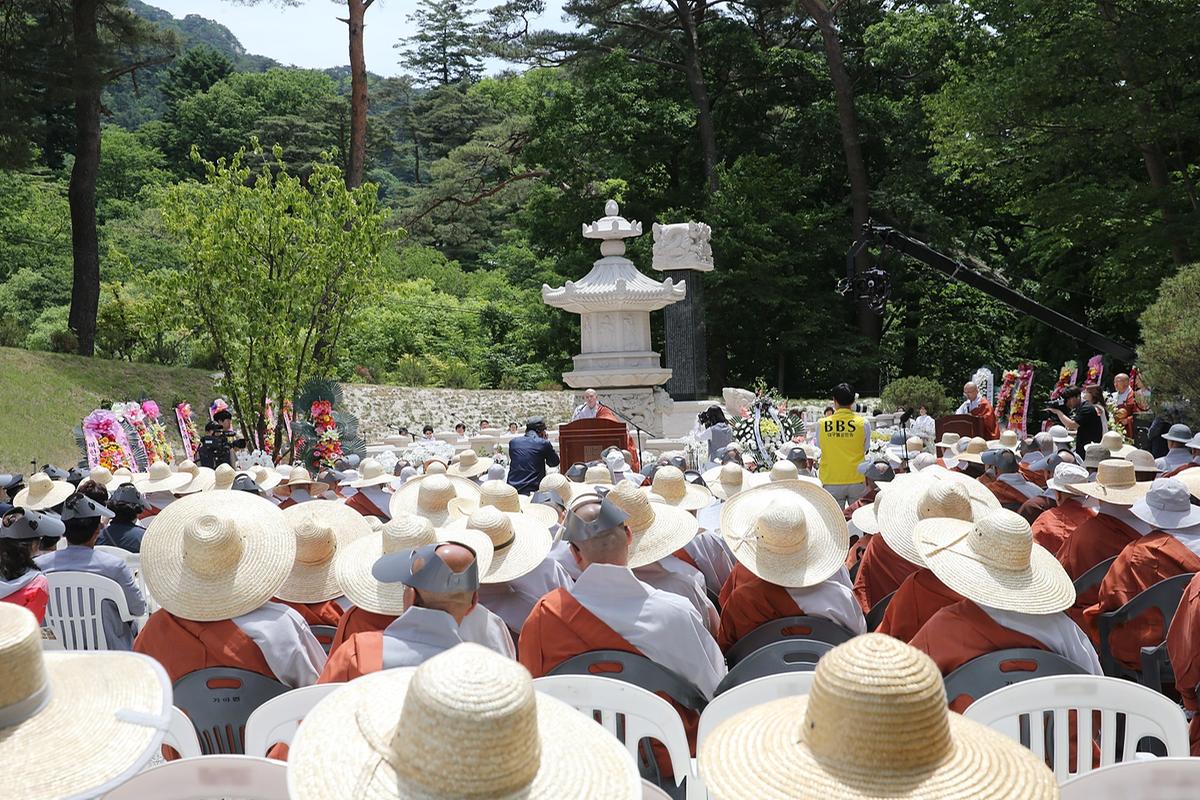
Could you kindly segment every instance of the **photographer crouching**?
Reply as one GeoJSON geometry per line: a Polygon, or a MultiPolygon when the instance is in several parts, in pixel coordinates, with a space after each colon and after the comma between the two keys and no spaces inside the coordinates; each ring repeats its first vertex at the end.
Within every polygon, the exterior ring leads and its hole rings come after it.
{"type": "Polygon", "coordinates": [[[232,414],[225,408],[213,414],[213,420],[206,424],[205,433],[196,452],[196,461],[198,465],[214,469],[222,463],[236,466],[236,450],[246,448],[246,439],[236,439],[232,423],[232,414]]]}

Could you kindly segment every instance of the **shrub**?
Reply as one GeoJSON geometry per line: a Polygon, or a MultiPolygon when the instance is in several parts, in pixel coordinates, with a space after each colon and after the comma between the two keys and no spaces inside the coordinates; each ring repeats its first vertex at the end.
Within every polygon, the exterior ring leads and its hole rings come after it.
{"type": "Polygon", "coordinates": [[[402,386],[410,386],[417,387],[429,385],[432,381],[433,375],[425,361],[411,354],[406,354],[397,359],[395,368],[390,377],[395,384],[402,386]]]}
{"type": "Polygon", "coordinates": [[[946,413],[952,408],[953,402],[948,396],[944,387],[935,380],[916,376],[897,378],[886,386],[881,395],[882,405],[889,411],[901,406],[914,412],[922,405],[926,406],[930,416],[936,417],[946,413]]]}
{"type": "Polygon", "coordinates": [[[458,361],[451,361],[445,365],[441,379],[442,387],[458,389],[476,389],[480,387],[480,379],[477,372],[464,362],[458,361]]]}
{"type": "Polygon", "coordinates": [[[31,327],[26,338],[25,346],[30,349],[53,352],[75,352],[71,351],[56,350],[56,346],[66,345],[61,334],[69,333],[68,321],[69,313],[69,305],[47,307],[38,316],[31,327]]]}
{"type": "Polygon", "coordinates": [[[1200,305],[1200,264],[1194,264],[1183,268],[1172,277],[1163,281],[1158,290],[1158,298],[1141,316],[1142,343],[1138,352],[1138,364],[1148,384],[1159,398],[1181,397],[1193,400],[1200,399],[1200,316],[1195,312],[1200,305]]]}

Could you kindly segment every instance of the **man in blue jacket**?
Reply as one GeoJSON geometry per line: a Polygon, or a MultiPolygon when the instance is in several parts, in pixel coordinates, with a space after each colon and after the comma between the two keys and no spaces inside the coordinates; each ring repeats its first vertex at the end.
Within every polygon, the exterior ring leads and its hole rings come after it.
{"type": "Polygon", "coordinates": [[[556,467],[560,464],[559,457],[548,438],[544,418],[534,417],[527,420],[525,436],[511,439],[509,443],[509,466],[507,482],[516,488],[520,494],[530,494],[538,489],[541,480],[546,476],[546,467],[556,467]]]}

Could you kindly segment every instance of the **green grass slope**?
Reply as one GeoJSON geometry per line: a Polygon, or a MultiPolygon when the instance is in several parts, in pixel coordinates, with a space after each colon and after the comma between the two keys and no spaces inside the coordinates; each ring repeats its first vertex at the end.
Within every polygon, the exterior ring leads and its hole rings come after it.
{"type": "Polygon", "coordinates": [[[189,401],[199,416],[215,396],[210,373],[200,370],[107,360],[0,347],[0,471],[17,471],[29,474],[31,461],[68,466],[77,462],[81,456],[72,433],[85,416],[104,402],[136,400],[145,397],[155,400],[163,410],[165,423],[177,457],[183,456],[172,404],[178,401],[189,401]]]}

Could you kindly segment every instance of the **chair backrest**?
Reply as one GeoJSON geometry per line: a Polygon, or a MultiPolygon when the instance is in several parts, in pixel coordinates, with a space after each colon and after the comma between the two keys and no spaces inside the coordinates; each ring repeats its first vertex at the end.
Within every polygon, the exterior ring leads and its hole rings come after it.
{"type": "Polygon", "coordinates": [[[309,625],[310,629],[314,636],[327,654],[329,653],[337,629],[336,626],[326,625],[309,625]]]}
{"type": "Polygon", "coordinates": [[[288,690],[283,684],[255,672],[233,668],[216,667],[195,671],[184,676],[174,684],[174,702],[187,715],[196,730],[202,752],[206,754],[241,754],[245,753],[244,736],[246,722],[253,711],[270,699],[288,690]]]}
{"type": "Polygon", "coordinates": [[[691,773],[690,754],[687,736],[678,712],[666,701],[647,690],[612,677],[582,674],[545,676],[534,681],[534,688],[551,696],[592,717],[622,742],[636,760],[639,754],[639,744],[644,738],[660,742],[668,753],[676,781],[680,781],[691,773]]]}
{"type": "Polygon", "coordinates": [[[173,761],[140,772],[123,784],[104,795],[105,800],[144,800],[151,797],[157,800],[204,800],[208,798],[226,798],[240,800],[288,800],[286,762],[238,755],[209,755],[173,761]]]}
{"type": "Polygon", "coordinates": [[[788,672],[810,672],[815,669],[817,661],[826,653],[833,649],[834,645],[827,642],[803,639],[777,641],[756,650],[734,665],[718,685],[715,691],[716,696],[740,684],[770,675],[788,672]]]}
{"type": "Polygon", "coordinates": [[[882,598],[872,607],[865,617],[866,625],[868,631],[875,631],[878,626],[882,621],[888,607],[896,592],[893,591],[882,598]]]}
{"type": "Polygon", "coordinates": [[[169,724],[163,743],[175,749],[182,758],[200,757],[202,753],[196,731],[190,719],[177,707],[172,706],[169,724]]]}
{"type": "Polygon", "coordinates": [[[1071,780],[1062,786],[1061,800],[1124,800],[1137,797],[1152,797],[1156,800],[1195,800],[1200,782],[1200,758],[1178,757],[1167,757],[1121,763],[1104,767],[1071,780]]]}
{"type": "Polygon", "coordinates": [[[1076,592],[1077,598],[1088,590],[1097,587],[1103,580],[1116,558],[1116,555],[1098,563],[1086,571],[1078,578],[1074,580],[1073,584],[1076,592]]]}
{"type": "Polygon", "coordinates": [[[45,625],[55,630],[66,650],[108,650],[102,615],[104,601],[112,601],[122,621],[129,622],[133,620],[121,586],[107,577],[87,572],[58,571],[45,574],[49,585],[49,597],[45,617],[45,625]]]}
{"type": "Polygon", "coordinates": [[[726,654],[727,663],[732,667],[743,658],[763,646],[784,639],[792,638],[822,641],[836,645],[852,639],[855,633],[828,619],[810,616],[790,616],[769,621],[759,626],[733,644],[726,654]]]}
{"type": "Polygon", "coordinates": [[[951,672],[943,679],[948,700],[952,705],[961,695],[976,701],[997,690],[1013,684],[1047,676],[1086,674],[1085,670],[1073,662],[1053,652],[1029,648],[1017,648],[996,651],[972,659],[951,672]]]}
{"type": "Polygon", "coordinates": [[[42,627],[41,630],[42,651],[63,651],[65,648],[55,629],[51,627],[42,627]]]}
{"type": "Polygon", "coordinates": [[[1115,611],[1098,614],[1097,620],[1100,642],[1099,655],[1102,669],[1107,676],[1133,675],[1119,663],[1111,653],[1110,638],[1113,629],[1152,609],[1157,609],[1163,617],[1162,638],[1158,642],[1143,643],[1151,646],[1159,644],[1165,637],[1186,586],[1194,576],[1194,573],[1185,573],[1164,579],[1147,588],[1115,611]]]}
{"type": "Polygon", "coordinates": [[[671,800],[671,796],[666,792],[648,780],[642,779],[642,800],[671,800]]]}
{"type": "Polygon", "coordinates": [[[119,557],[123,559],[131,572],[136,573],[140,571],[140,553],[135,553],[118,547],[106,545],[96,545],[93,549],[99,552],[105,552],[119,557]]]}
{"type": "Polygon", "coordinates": [[[708,701],[696,686],[676,673],[640,655],[618,650],[598,650],[583,653],[564,661],[550,671],[549,675],[583,675],[600,676],[632,684],[653,693],[663,693],[684,707],[698,712],[703,710],[708,701]]]}
{"type": "Polygon", "coordinates": [[[785,697],[808,694],[815,674],[811,671],[772,674],[741,683],[716,696],[705,708],[700,717],[697,736],[697,748],[701,745],[716,726],[730,717],[750,707],[785,697]]]}
{"type": "Polygon", "coordinates": [[[289,690],[269,699],[251,712],[245,724],[245,754],[253,756],[265,756],[271,747],[278,743],[290,744],[302,719],[319,701],[344,684],[338,683],[327,683],[289,690]]]}
{"type": "MultiPolygon", "coordinates": [[[[1098,742],[1100,767],[1132,759],[1139,743],[1146,736],[1164,743],[1168,756],[1186,756],[1189,752],[1187,723],[1180,708],[1167,698],[1145,687],[1120,679],[1090,675],[1060,675],[1031,680],[1000,689],[979,700],[966,709],[964,716],[992,728],[1029,747],[1037,756],[1050,764],[1060,783],[1073,776],[1093,771],[1093,758],[1087,755],[1093,741],[1098,742]],[[1074,771],[1071,767],[1072,731],[1079,756],[1074,771]]],[[[1130,794],[1125,796],[1160,796],[1154,786],[1154,791],[1130,794]]],[[[1193,798],[1199,785],[1193,784],[1193,798]]]]}

